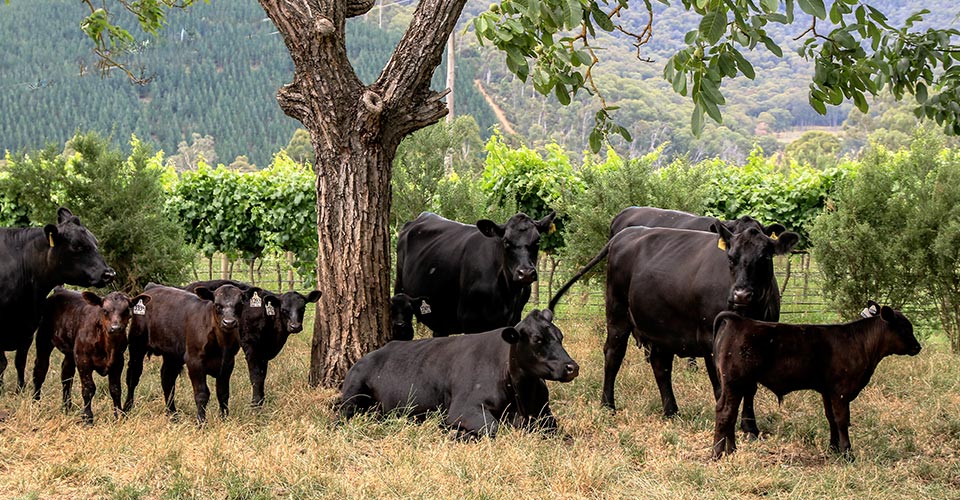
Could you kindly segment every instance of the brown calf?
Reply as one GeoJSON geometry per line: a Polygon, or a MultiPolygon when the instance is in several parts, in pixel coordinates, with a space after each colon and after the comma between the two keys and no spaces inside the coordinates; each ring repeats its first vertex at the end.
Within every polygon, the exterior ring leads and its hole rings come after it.
{"type": "Polygon", "coordinates": [[[225,285],[212,292],[208,289],[200,287],[193,293],[167,286],[148,286],[144,294],[152,298],[150,305],[139,311],[135,309],[130,331],[130,360],[127,375],[128,395],[123,407],[125,412],[132,408],[134,393],[143,369],[143,360],[147,353],[163,357],[161,368],[161,384],[168,413],[175,413],[174,390],[177,377],[185,364],[193,387],[198,422],[203,423],[206,418],[206,406],[211,395],[205,378],[209,375],[216,379],[216,391],[222,417],[228,414],[229,385],[239,344],[239,318],[242,312],[244,300],[261,289],[252,288],[244,292],[232,285],[225,285]]]}
{"type": "Polygon", "coordinates": [[[121,292],[113,292],[102,298],[94,293],[86,291],[81,294],[58,287],[46,301],[36,340],[37,356],[34,368],[34,398],[39,399],[42,385],[48,372],[50,355],[54,346],[64,354],[61,372],[63,407],[65,412],[72,408],[71,389],[75,371],[79,372],[82,388],[84,422],[93,425],[91,402],[96,389],[93,378],[93,371],[108,377],[110,393],[113,401],[115,417],[119,415],[121,394],[121,378],[127,341],[126,331],[130,316],[130,304],[138,302],[149,303],[151,297],[142,295],[131,299],[121,292]]]}
{"type": "Polygon", "coordinates": [[[916,355],[922,349],[914,335],[911,322],[900,312],[884,305],[878,315],[839,325],[792,325],[746,319],[732,312],[719,313],[715,320],[714,356],[721,384],[721,393],[717,403],[713,455],[715,459],[735,451],[735,421],[741,398],[755,394],[759,382],[781,398],[789,392],[806,389],[818,391],[822,396],[825,413],[830,427],[830,449],[852,458],[848,429],[850,404],[867,384],[880,361],[888,355],[916,355]]]}

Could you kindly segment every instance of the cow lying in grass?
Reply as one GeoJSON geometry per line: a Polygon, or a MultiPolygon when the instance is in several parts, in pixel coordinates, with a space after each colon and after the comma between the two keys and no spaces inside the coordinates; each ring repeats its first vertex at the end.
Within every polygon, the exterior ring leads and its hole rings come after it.
{"type": "Polygon", "coordinates": [[[557,423],[549,408],[549,392],[544,380],[571,381],[578,375],[579,367],[569,356],[562,345],[562,332],[552,323],[553,313],[549,310],[535,310],[514,327],[506,327],[479,334],[393,342],[365,356],[349,370],[343,383],[339,409],[341,417],[349,418],[360,411],[374,408],[381,412],[404,410],[416,418],[440,410],[445,414],[445,424],[461,437],[495,436],[501,421],[532,429],[538,428],[550,432],[556,431],[557,423]]]}
{"type": "Polygon", "coordinates": [[[713,455],[715,459],[735,451],[735,424],[737,411],[742,398],[755,394],[758,383],[770,389],[778,398],[797,390],[815,390],[822,395],[825,413],[830,427],[830,449],[852,458],[849,434],[850,404],[867,384],[880,361],[888,355],[917,355],[922,348],[914,335],[911,322],[900,312],[885,306],[879,309],[879,314],[841,325],[792,325],[752,320],[730,312],[720,313],[715,320],[714,355],[721,384],[721,394],[717,403],[713,455]]]}

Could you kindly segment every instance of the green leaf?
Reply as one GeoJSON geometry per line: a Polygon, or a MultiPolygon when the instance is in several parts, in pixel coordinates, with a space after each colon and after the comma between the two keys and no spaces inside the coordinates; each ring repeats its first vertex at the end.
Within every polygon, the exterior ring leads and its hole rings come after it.
{"type": "Polygon", "coordinates": [[[776,12],[779,6],[779,0],[761,0],[761,7],[765,13],[771,13],[776,12]]]}
{"type": "Polygon", "coordinates": [[[915,96],[918,104],[925,104],[928,98],[928,94],[926,86],[923,82],[917,82],[915,92],[915,96]]]}
{"type": "Polygon", "coordinates": [[[752,80],[755,79],[755,71],[752,65],[740,52],[736,50],[732,50],[731,52],[736,60],[739,69],[742,74],[746,77],[752,80]]]}
{"type": "Polygon", "coordinates": [[[615,26],[608,16],[602,10],[595,1],[591,1],[591,13],[594,20],[599,27],[605,31],[609,32],[614,30],[615,26]]]}
{"type": "Polygon", "coordinates": [[[725,9],[718,9],[707,13],[702,19],[699,25],[699,31],[702,37],[706,39],[709,44],[713,45],[719,41],[726,31],[727,19],[726,15],[727,13],[725,9]]]}
{"type": "Polygon", "coordinates": [[[797,0],[797,3],[802,11],[819,19],[824,20],[826,19],[827,15],[823,0],[797,0]]]}

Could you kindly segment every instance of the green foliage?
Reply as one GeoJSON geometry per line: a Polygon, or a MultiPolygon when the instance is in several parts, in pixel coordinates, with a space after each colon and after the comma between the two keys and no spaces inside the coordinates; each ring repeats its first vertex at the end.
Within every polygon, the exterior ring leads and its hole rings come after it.
{"type": "MultiPolygon", "coordinates": [[[[53,144],[43,150],[9,157],[4,173],[0,177],[0,193],[17,207],[12,213],[17,224],[29,221],[29,226],[55,222],[56,207],[68,206],[99,239],[99,248],[105,259],[117,272],[116,285],[126,291],[141,289],[148,281],[180,282],[183,271],[192,256],[183,243],[183,236],[177,224],[158,209],[164,203],[162,154],[154,154],[151,148],[135,137],[131,139],[131,153],[126,159],[120,150],[112,148],[108,140],[94,133],[76,135],[61,154],[53,144]]],[[[9,219],[11,213],[4,204],[4,217],[9,219]]]]}
{"type": "Polygon", "coordinates": [[[837,189],[835,203],[817,219],[812,232],[815,254],[827,279],[824,288],[839,309],[849,313],[859,309],[868,298],[896,306],[933,304],[938,310],[941,323],[955,351],[960,351],[960,247],[960,157],[955,150],[942,150],[938,138],[919,134],[910,150],[892,154],[882,147],[875,148],[863,161],[860,169],[837,189]]]}
{"type": "Polygon", "coordinates": [[[826,132],[813,130],[805,133],[795,141],[791,143],[785,148],[786,156],[790,159],[798,163],[811,166],[820,169],[835,167],[840,160],[842,145],[840,140],[836,135],[826,132]]]}
{"type": "Polygon", "coordinates": [[[733,219],[743,215],[749,215],[766,224],[778,222],[790,230],[801,234],[801,240],[797,248],[802,249],[809,247],[809,229],[814,220],[820,213],[837,180],[843,176],[847,169],[834,168],[821,171],[810,167],[793,163],[782,169],[763,156],[762,150],[756,148],[743,167],[729,166],[718,170],[711,182],[711,188],[707,196],[705,213],[723,219],[733,219]]]}
{"type": "Polygon", "coordinates": [[[267,252],[292,252],[298,256],[296,265],[301,276],[308,278],[313,276],[316,258],[316,242],[314,174],[309,166],[302,166],[281,151],[267,169],[251,172],[239,172],[220,165],[214,170],[201,161],[196,171],[184,171],[180,178],[170,186],[165,208],[180,224],[186,234],[187,241],[209,257],[218,252],[232,258],[257,259],[267,252]]]}
{"type": "MultiPolygon", "coordinates": [[[[704,130],[705,115],[722,124],[721,106],[727,102],[721,90],[724,81],[742,75],[752,80],[757,75],[753,64],[743,55],[760,47],[780,59],[784,51],[770,33],[774,28],[813,21],[812,26],[797,37],[803,44],[798,53],[814,63],[815,71],[809,93],[809,105],[820,114],[826,114],[826,104],[838,105],[848,98],[862,111],[869,109],[865,95],[876,95],[886,88],[898,99],[909,93],[917,99],[916,115],[933,119],[951,133],[960,134],[960,72],[954,64],[960,55],[955,39],[960,32],[954,29],[914,29],[929,11],[920,11],[905,19],[903,28],[893,28],[884,12],[855,0],[834,1],[828,8],[822,0],[766,0],[759,2],[733,2],[682,0],[683,10],[698,17],[697,26],[683,36],[683,48],[674,52],[665,65],[663,76],[678,95],[689,96],[693,105],[690,126],[696,136],[704,130]],[[817,22],[828,24],[827,33],[817,31],[817,22]]],[[[477,36],[506,53],[507,68],[524,81],[531,76],[536,90],[545,95],[553,92],[561,104],[568,104],[580,89],[598,92],[592,73],[598,61],[596,44],[604,34],[617,31],[630,38],[639,49],[651,40],[656,17],[652,0],[642,1],[649,21],[640,30],[632,31],[613,21],[629,6],[640,6],[640,0],[608,2],[593,0],[502,0],[473,21],[477,36]]],[[[601,112],[612,110],[601,95],[601,112]]],[[[590,140],[593,151],[599,150],[599,140],[590,140]]]]}
{"type": "MultiPolygon", "coordinates": [[[[499,132],[495,132],[488,141],[485,148],[487,152],[481,187],[494,203],[503,208],[515,208],[535,219],[540,219],[564,204],[564,192],[576,193],[583,187],[583,183],[573,170],[568,156],[561,146],[554,144],[547,145],[545,158],[538,152],[524,146],[513,149],[508,146],[499,132]]],[[[547,253],[554,253],[564,245],[565,218],[558,210],[558,216],[554,221],[557,230],[541,236],[540,249],[547,253]]]]}

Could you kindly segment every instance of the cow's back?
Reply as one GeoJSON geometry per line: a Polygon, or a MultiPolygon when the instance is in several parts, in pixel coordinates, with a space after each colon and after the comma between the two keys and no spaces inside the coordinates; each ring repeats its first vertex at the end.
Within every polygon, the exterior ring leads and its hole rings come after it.
{"type": "Polygon", "coordinates": [[[608,308],[613,300],[629,309],[635,325],[642,334],[659,345],[679,354],[703,356],[712,348],[713,318],[727,307],[727,297],[732,283],[724,252],[717,249],[717,235],[689,230],[663,228],[629,227],[620,232],[611,239],[607,270],[608,308]]]}
{"type": "Polygon", "coordinates": [[[212,302],[203,300],[192,293],[171,287],[159,286],[145,291],[144,294],[151,297],[151,301],[146,306],[144,314],[138,314],[135,309],[131,322],[130,337],[145,338],[148,352],[155,354],[181,354],[186,352],[186,338],[188,334],[207,334],[213,327],[212,302]]]}
{"type": "Polygon", "coordinates": [[[715,222],[715,218],[700,216],[676,210],[662,209],[654,207],[642,207],[632,206],[624,209],[611,220],[610,235],[611,237],[625,228],[639,226],[676,228],[703,231],[709,231],[711,224],[715,222]]]}
{"type": "Polygon", "coordinates": [[[85,326],[97,321],[100,308],[89,305],[78,292],[59,288],[45,301],[42,319],[36,335],[52,340],[54,346],[63,352],[72,352],[77,335],[85,326]]]}

